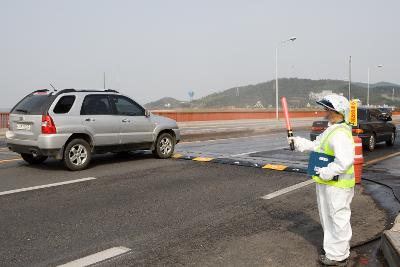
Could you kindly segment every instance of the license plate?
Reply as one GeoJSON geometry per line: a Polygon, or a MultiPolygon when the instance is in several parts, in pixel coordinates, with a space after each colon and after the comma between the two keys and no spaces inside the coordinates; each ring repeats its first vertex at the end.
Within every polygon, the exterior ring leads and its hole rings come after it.
{"type": "Polygon", "coordinates": [[[17,123],[17,130],[23,130],[30,131],[31,129],[31,125],[29,124],[25,124],[17,123]]]}

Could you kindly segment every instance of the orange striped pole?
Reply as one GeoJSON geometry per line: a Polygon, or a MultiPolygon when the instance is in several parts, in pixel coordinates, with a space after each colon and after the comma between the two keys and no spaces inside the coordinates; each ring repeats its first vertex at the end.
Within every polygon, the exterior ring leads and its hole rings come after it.
{"type": "Polygon", "coordinates": [[[361,138],[357,136],[353,136],[353,139],[355,144],[355,148],[354,167],[354,172],[356,184],[361,184],[362,168],[364,160],[362,150],[362,142],[361,138]]]}

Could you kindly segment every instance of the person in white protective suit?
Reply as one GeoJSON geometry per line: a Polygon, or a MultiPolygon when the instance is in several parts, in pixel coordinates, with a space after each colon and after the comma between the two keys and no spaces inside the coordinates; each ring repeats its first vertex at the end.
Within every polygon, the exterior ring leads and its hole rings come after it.
{"type": "Polygon", "coordinates": [[[317,103],[323,106],[327,112],[327,117],[329,121],[328,128],[313,141],[308,140],[300,137],[290,137],[289,141],[293,140],[296,149],[302,152],[307,150],[324,153],[335,157],[334,161],[317,171],[318,176],[311,177],[316,181],[316,190],[318,207],[320,219],[324,234],[323,247],[324,254],[320,256],[319,261],[326,266],[346,266],[350,253],[350,242],[352,235],[352,231],[350,223],[351,211],[350,206],[354,193],[354,187],[355,183],[354,174],[354,144],[352,134],[351,126],[346,123],[349,116],[349,101],[343,96],[333,94],[325,97],[317,103]]]}

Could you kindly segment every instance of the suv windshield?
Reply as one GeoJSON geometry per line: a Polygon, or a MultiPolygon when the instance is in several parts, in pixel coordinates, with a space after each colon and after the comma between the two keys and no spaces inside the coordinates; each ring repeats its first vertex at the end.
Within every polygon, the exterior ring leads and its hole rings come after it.
{"type": "Polygon", "coordinates": [[[359,120],[367,120],[367,110],[365,109],[358,109],[357,114],[358,121],[359,120]]]}
{"type": "Polygon", "coordinates": [[[16,114],[38,115],[41,115],[46,105],[45,105],[49,99],[50,95],[46,93],[35,93],[31,94],[26,97],[21,101],[12,109],[11,113],[16,114]]]}

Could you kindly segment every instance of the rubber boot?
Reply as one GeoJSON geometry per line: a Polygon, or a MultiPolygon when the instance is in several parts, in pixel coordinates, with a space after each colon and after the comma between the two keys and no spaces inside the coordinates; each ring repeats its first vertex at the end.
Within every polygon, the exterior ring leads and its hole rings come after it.
{"type": "Polygon", "coordinates": [[[320,259],[319,257],[320,263],[324,266],[333,266],[346,267],[348,263],[348,259],[346,259],[342,261],[337,261],[328,259],[325,255],[320,255],[320,259]]]}

